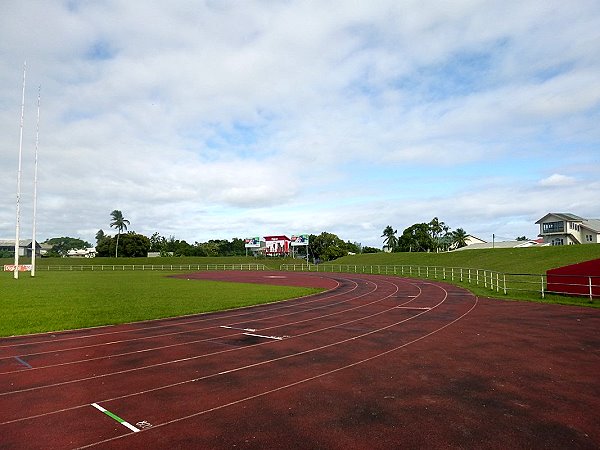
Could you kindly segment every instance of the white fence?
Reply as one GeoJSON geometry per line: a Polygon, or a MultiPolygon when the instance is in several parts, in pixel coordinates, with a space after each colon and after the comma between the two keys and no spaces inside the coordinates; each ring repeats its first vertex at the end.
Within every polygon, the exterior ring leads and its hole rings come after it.
{"type": "MultiPolygon", "coordinates": [[[[566,292],[566,287],[570,286],[583,293],[577,295],[588,297],[591,303],[595,298],[600,298],[600,276],[589,276],[581,277],[582,283],[561,283],[561,286],[565,286],[565,291],[547,291],[547,276],[543,274],[514,274],[482,269],[454,267],[401,265],[346,265],[324,264],[317,265],[311,264],[282,264],[279,269],[283,271],[295,271],[376,274],[457,281],[483,287],[507,295],[509,291],[518,292],[535,292],[540,294],[543,299],[547,293],[575,295],[571,292],[566,292]]],[[[554,274],[553,277],[561,277],[554,274]]]]}
{"type": "Polygon", "coordinates": [[[140,265],[100,265],[90,264],[88,265],[58,265],[40,266],[36,267],[39,272],[40,270],[47,271],[170,271],[195,270],[199,271],[220,270],[232,270],[263,271],[268,269],[264,264],[207,264],[203,265],[195,264],[186,264],[140,265]]]}

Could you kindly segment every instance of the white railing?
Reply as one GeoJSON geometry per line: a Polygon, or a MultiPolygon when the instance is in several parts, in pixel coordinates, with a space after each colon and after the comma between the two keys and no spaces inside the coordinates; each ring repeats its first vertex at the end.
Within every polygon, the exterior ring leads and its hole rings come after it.
{"type": "Polygon", "coordinates": [[[38,270],[51,271],[170,271],[195,270],[199,271],[220,270],[263,271],[268,269],[264,264],[179,264],[164,264],[150,265],[146,264],[138,265],[104,265],[90,264],[88,265],[55,265],[41,266],[37,267],[38,270]]]}
{"type": "Polygon", "coordinates": [[[490,270],[471,268],[431,266],[397,265],[346,265],[324,264],[317,265],[316,264],[284,264],[279,267],[281,271],[301,271],[316,272],[394,275],[417,278],[437,279],[467,283],[489,289],[507,295],[509,291],[520,292],[538,292],[543,299],[547,293],[585,296],[591,302],[596,298],[600,298],[600,276],[552,275],[553,281],[550,285],[553,289],[548,291],[548,276],[544,274],[522,274],[506,273],[490,270]]]}

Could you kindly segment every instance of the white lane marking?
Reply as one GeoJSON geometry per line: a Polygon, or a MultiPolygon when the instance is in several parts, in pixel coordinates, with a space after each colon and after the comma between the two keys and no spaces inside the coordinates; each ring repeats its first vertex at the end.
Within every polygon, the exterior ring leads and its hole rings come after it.
{"type": "Polygon", "coordinates": [[[267,339],[278,340],[283,340],[283,337],[275,336],[269,336],[250,333],[245,332],[244,335],[250,336],[263,338],[267,339]]]}
{"type": "MultiPolygon", "coordinates": [[[[60,349],[41,352],[22,354],[19,356],[33,356],[57,353],[116,344],[162,337],[200,331],[209,330],[217,326],[210,326],[208,327],[200,328],[140,337],[139,338],[127,339],[105,342],[97,344],[60,349]]],[[[33,345],[77,339],[113,334],[126,333],[145,330],[141,328],[137,328],[132,330],[127,330],[77,337],[55,340],[16,344],[4,346],[0,344],[0,348],[15,347],[29,345],[33,345]]],[[[199,322],[208,322],[212,320],[222,320],[222,317],[207,317],[205,313],[201,313],[204,317],[197,319],[184,322],[161,325],[146,328],[151,330],[164,327],[186,325],[199,322]]],[[[341,279],[353,282],[355,286],[348,291],[344,291],[318,298],[317,299],[304,302],[303,305],[319,302],[350,293],[358,288],[358,283],[346,278],[341,279]]],[[[272,316],[261,319],[253,319],[256,321],[268,320],[307,311],[324,308],[328,306],[332,306],[349,301],[348,299],[332,305],[320,306],[310,309],[272,316]]],[[[248,316],[255,313],[255,311],[227,315],[227,319],[238,317],[248,316]]],[[[288,304],[282,306],[271,308],[268,311],[291,308],[295,306],[288,304]]],[[[271,306],[262,304],[241,308],[245,310],[253,308],[271,306]]],[[[324,294],[337,288],[341,285],[338,280],[332,280],[337,282],[336,287],[319,294],[324,294]]],[[[5,357],[0,357],[0,360],[9,359],[13,356],[7,356],[5,357]]],[[[52,367],[54,366],[41,366],[37,368],[52,367]]],[[[166,320],[164,319],[154,319],[155,321],[166,320]]],[[[142,321],[137,323],[144,323],[147,321],[142,321]]],[[[289,300],[290,302],[299,298],[289,300]]],[[[313,294],[306,297],[315,295],[313,294]]]]}
{"type": "Polygon", "coordinates": [[[256,329],[248,328],[243,328],[223,325],[219,327],[221,328],[230,329],[244,331],[250,332],[254,332],[258,331],[256,329]]]}
{"type": "MultiPolygon", "coordinates": [[[[142,330],[163,328],[171,326],[177,326],[220,319],[221,318],[206,317],[208,313],[198,313],[181,316],[181,318],[203,316],[196,319],[179,322],[174,322],[141,328],[135,328],[127,330],[121,330],[105,332],[80,336],[76,336],[32,342],[24,342],[6,345],[0,345],[0,348],[9,348],[48,343],[62,342],[72,340],[84,339],[117,334],[130,333],[142,330]]],[[[166,318],[158,318],[149,320],[126,323],[122,324],[83,328],[78,329],[31,334],[30,336],[34,337],[48,335],[53,336],[73,332],[94,330],[107,329],[129,325],[136,325],[164,321],[166,318]]],[[[115,343],[128,342],[132,340],[147,339],[151,337],[128,339],[80,347],[74,347],[69,349],[27,354],[22,356],[35,355],[45,353],[53,353],[57,351],[64,351],[72,349],[86,348],[115,343]]],[[[340,287],[340,282],[334,278],[326,278],[333,281],[337,284],[335,287],[325,290],[322,294],[332,291],[340,287]]],[[[311,303],[338,296],[343,294],[343,292],[311,301],[311,303]]],[[[253,311],[228,316],[231,317],[238,317],[252,314],[253,311]]],[[[286,305],[270,309],[275,310],[293,307],[295,305],[286,305]]],[[[244,310],[266,305],[262,304],[239,308],[244,310]]],[[[343,280],[352,281],[356,286],[347,292],[355,290],[358,286],[356,282],[346,278],[340,278],[343,280]]],[[[21,338],[22,336],[8,337],[5,339],[21,338]]],[[[289,301],[296,300],[301,297],[289,299],[289,301]]],[[[324,278],[326,277],[320,276],[316,278],[324,278]]],[[[311,293],[308,297],[315,295],[311,293]]]]}
{"type": "MultiPolygon", "coordinates": [[[[416,315],[379,329],[373,330],[367,333],[347,339],[293,354],[249,365],[236,368],[226,371],[188,380],[178,382],[167,385],[127,394],[116,397],[103,400],[108,401],[131,397],[196,382],[227,373],[235,372],[246,369],[309,353],[363,337],[405,322],[416,318],[425,313],[425,311],[416,315]]],[[[64,408],[59,410],[11,420],[0,423],[2,425],[33,419],[50,415],[78,409],[87,406],[87,404],[64,408]]],[[[316,333],[379,315],[389,311],[394,308],[392,307],[384,311],[350,321],[301,334],[294,337],[299,337],[316,333]]],[[[374,359],[379,356],[386,354],[422,339],[450,325],[470,312],[477,305],[477,298],[471,294],[476,300],[471,309],[455,320],[428,334],[382,354],[373,357],[368,359],[374,359]]],[[[113,375],[123,372],[128,372],[150,367],[189,360],[221,353],[239,350],[235,349],[227,350],[165,363],[161,363],[151,366],[110,373],[113,375]]],[[[446,296],[436,305],[432,309],[436,308],[446,301],[447,295],[447,291],[440,286],[431,283],[427,283],[446,292],[446,296]]],[[[72,383],[85,380],[84,379],[61,383],[57,383],[53,385],[48,385],[37,388],[26,389],[26,391],[39,389],[40,388],[72,383]]],[[[389,297],[394,294],[391,294],[369,304],[375,303],[389,297]]],[[[109,374],[88,378],[88,379],[104,377],[110,375],[109,374]]],[[[389,283],[396,287],[396,293],[398,290],[398,285],[394,283],[389,283]]],[[[369,294],[367,293],[354,298],[356,299],[369,294]]],[[[379,286],[375,284],[376,288],[371,293],[377,290],[379,286]]],[[[416,287],[421,290],[416,284],[409,283],[416,287]]],[[[13,391],[8,393],[24,392],[22,391],[13,391]]],[[[5,393],[0,396],[9,394],[5,393]]],[[[256,345],[264,345],[265,343],[256,345]]]]}
{"type": "MultiPolygon", "coordinates": [[[[39,386],[4,392],[0,393],[0,397],[13,394],[71,384],[84,381],[112,376],[171,364],[183,362],[230,352],[239,350],[246,347],[225,350],[184,358],[154,364],[150,365],[103,374],[39,386]]],[[[316,333],[352,323],[386,313],[396,307],[392,307],[383,311],[346,322],[311,331],[295,336],[299,337],[316,333]]],[[[371,304],[377,303],[393,295],[398,292],[399,286],[384,279],[384,281],[396,287],[395,292],[372,302],[342,311],[317,317],[321,318],[337,314],[356,309],[362,308],[371,304]]],[[[380,287],[378,285],[368,280],[362,280],[375,285],[375,289],[366,293],[349,300],[355,300],[373,293],[380,287]]],[[[284,325],[289,325],[315,320],[315,318],[289,323],[284,325]]],[[[276,317],[296,314],[297,312],[285,314],[276,317]]],[[[255,344],[252,346],[264,345],[269,342],[255,344]]],[[[283,325],[278,325],[269,328],[278,328],[283,325]]],[[[356,285],[350,292],[354,290],[359,286],[355,282],[356,285]]],[[[25,420],[30,417],[19,419],[13,421],[25,420]]],[[[221,338],[213,338],[205,340],[208,341],[221,338]]],[[[310,310],[322,308],[326,306],[315,308],[311,308],[310,310]]],[[[349,299],[338,303],[346,303],[349,299]]],[[[409,303],[413,300],[411,300],[405,303],[409,303]]],[[[415,315],[413,318],[419,316],[415,315]]]]}
{"type": "MultiPolygon", "coordinates": [[[[372,356],[368,358],[310,377],[285,385],[281,386],[253,395],[224,404],[205,410],[167,421],[163,423],[155,425],[156,428],[165,426],[222,409],[277,392],[326,376],[354,367],[379,358],[415,343],[435,334],[460,320],[469,314],[478,305],[478,298],[473,295],[475,300],[470,309],[458,317],[437,329],[394,348],[372,356]]],[[[79,449],[89,448],[101,444],[121,439],[126,436],[117,436],[80,447],[79,449]]],[[[444,299],[432,308],[435,308],[446,301],[447,294],[444,299]]],[[[223,374],[236,371],[236,368],[228,371],[222,372],[223,374]]],[[[441,286],[437,286],[441,289],[445,291],[441,286]]]]}

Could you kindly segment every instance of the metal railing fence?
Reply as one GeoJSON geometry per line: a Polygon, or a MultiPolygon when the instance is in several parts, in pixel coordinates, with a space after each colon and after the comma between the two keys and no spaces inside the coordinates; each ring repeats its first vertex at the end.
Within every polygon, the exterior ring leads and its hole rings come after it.
{"type": "Polygon", "coordinates": [[[506,295],[510,292],[530,292],[539,293],[543,299],[548,294],[562,294],[589,297],[590,303],[596,298],[600,298],[600,276],[579,276],[580,282],[572,283],[573,275],[552,275],[556,277],[571,280],[555,284],[566,287],[563,291],[559,290],[548,291],[548,278],[546,274],[525,274],[507,273],[483,269],[456,267],[428,266],[400,265],[363,265],[305,264],[284,264],[279,267],[281,271],[296,271],[342,273],[351,273],[393,275],[417,278],[436,279],[460,282],[478,286],[506,295]],[[580,292],[575,295],[572,290],[580,292]]]}

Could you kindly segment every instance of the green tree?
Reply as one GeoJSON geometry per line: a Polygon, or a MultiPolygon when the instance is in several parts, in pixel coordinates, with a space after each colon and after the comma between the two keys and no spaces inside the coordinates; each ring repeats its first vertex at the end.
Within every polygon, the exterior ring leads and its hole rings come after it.
{"type": "Polygon", "coordinates": [[[129,257],[146,257],[150,248],[151,244],[149,238],[143,235],[132,232],[121,235],[121,252],[122,256],[129,257]]]}
{"type": "Polygon", "coordinates": [[[384,246],[388,247],[393,253],[397,249],[398,245],[397,230],[394,230],[389,224],[384,230],[381,237],[384,237],[384,246]]]}
{"type": "Polygon", "coordinates": [[[103,230],[101,229],[96,233],[95,238],[97,243],[101,241],[105,236],[105,234],[103,230]]]}
{"type": "Polygon", "coordinates": [[[96,257],[108,257],[114,254],[116,240],[110,236],[104,235],[101,239],[97,241],[96,248],[96,257]]]}
{"type": "Polygon", "coordinates": [[[309,254],[312,254],[316,260],[325,261],[330,261],[346,255],[347,254],[346,245],[337,235],[323,231],[319,236],[311,235],[309,237],[309,254]]]}
{"type": "Polygon", "coordinates": [[[121,211],[119,210],[113,210],[111,213],[111,217],[112,221],[110,223],[110,227],[117,229],[118,232],[116,241],[115,252],[115,257],[118,257],[118,250],[120,234],[121,234],[123,230],[127,230],[127,226],[130,224],[129,220],[125,219],[121,211]]]}
{"type": "Polygon", "coordinates": [[[47,244],[52,245],[52,250],[48,251],[48,256],[58,256],[62,257],[66,256],[68,251],[74,249],[82,249],[91,247],[91,244],[89,242],[82,240],[78,238],[66,237],[57,237],[48,239],[43,243],[47,244]]]}
{"type": "Polygon", "coordinates": [[[407,252],[426,252],[431,251],[434,247],[430,233],[429,223],[417,223],[405,229],[399,239],[399,250],[407,252]]]}
{"type": "Polygon", "coordinates": [[[428,223],[429,229],[429,233],[431,237],[432,250],[436,251],[443,250],[447,250],[450,239],[445,239],[449,234],[449,227],[442,221],[435,217],[428,223]]]}
{"type": "Polygon", "coordinates": [[[350,253],[358,254],[362,253],[362,244],[357,242],[352,242],[348,240],[345,244],[346,246],[346,251],[350,253]]]}
{"type": "Polygon", "coordinates": [[[467,246],[466,239],[468,235],[465,231],[465,230],[461,228],[457,228],[456,230],[451,233],[452,241],[452,245],[456,248],[461,248],[467,246]]]}
{"type": "Polygon", "coordinates": [[[381,251],[380,249],[368,246],[364,246],[363,248],[362,246],[362,253],[368,254],[371,253],[380,253],[381,251]]]}

